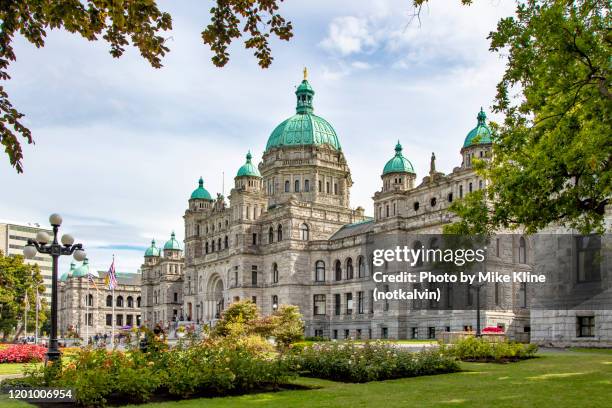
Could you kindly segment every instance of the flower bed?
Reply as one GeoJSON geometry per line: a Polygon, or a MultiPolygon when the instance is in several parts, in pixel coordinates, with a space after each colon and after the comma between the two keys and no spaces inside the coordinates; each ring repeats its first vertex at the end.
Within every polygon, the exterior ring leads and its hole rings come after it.
{"type": "Polygon", "coordinates": [[[306,376],[345,382],[365,382],[407,377],[446,373],[459,371],[459,365],[454,357],[444,355],[436,350],[430,351],[410,352],[389,344],[381,342],[367,342],[363,345],[352,342],[341,343],[317,344],[305,347],[302,351],[291,355],[288,358],[295,370],[306,376]]]}
{"type": "Polygon", "coordinates": [[[19,363],[40,362],[44,359],[47,349],[39,345],[18,344],[14,344],[0,350],[0,363],[19,363]]]}
{"type": "Polygon", "coordinates": [[[526,359],[534,357],[538,349],[537,345],[517,343],[505,341],[503,342],[490,342],[483,338],[467,337],[450,346],[443,346],[442,350],[444,354],[455,357],[463,361],[478,362],[508,362],[526,359]]]}

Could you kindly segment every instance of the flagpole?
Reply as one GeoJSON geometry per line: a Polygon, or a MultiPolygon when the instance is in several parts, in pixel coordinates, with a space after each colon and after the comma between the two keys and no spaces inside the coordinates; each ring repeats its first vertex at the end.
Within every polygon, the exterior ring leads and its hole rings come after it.
{"type": "MultiPolygon", "coordinates": [[[[112,280],[114,278],[111,276],[109,276],[111,285],[112,297],[112,323],[111,340],[111,344],[114,349],[114,342],[115,324],[116,320],[115,309],[115,301],[114,290],[115,286],[112,280]]],[[[113,272],[112,272],[114,275],[114,267],[115,269],[114,262],[114,255],[113,253],[113,257],[112,266],[113,272]]],[[[109,274],[111,273],[109,270],[109,274]]]]}
{"type": "Polygon", "coordinates": [[[87,294],[86,303],[86,316],[85,320],[86,328],[86,333],[85,346],[89,346],[89,307],[90,291],[90,287],[89,283],[90,277],[88,276],[87,294]]]}
{"type": "Polygon", "coordinates": [[[38,344],[39,328],[39,301],[40,303],[38,288],[36,290],[36,301],[35,320],[36,320],[35,325],[35,344],[38,344]]]}
{"type": "Polygon", "coordinates": [[[25,332],[24,336],[27,340],[27,315],[29,311],[29,301],[27,298],[27,293],[26,291],[26,296],[25,313],[25,329],[24,327],[25,332]]]}

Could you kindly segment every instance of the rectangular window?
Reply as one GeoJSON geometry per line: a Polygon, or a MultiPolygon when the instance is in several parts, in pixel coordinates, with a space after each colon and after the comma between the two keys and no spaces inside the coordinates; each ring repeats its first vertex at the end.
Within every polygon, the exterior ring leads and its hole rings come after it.
{"type": "Polygon", "coordinates": [[[132,326],[133,324],[133,315],[126,315],[126,325],[128,326],[132,326]]]}
{"type": "Polygon", "coordinates": [[[106,314],[106,326],[112,326],[112,314],[106,314]]]}
{"type": "Polygon", "coordinates": [[[340,315],[341,313],[341,295],[339,294],[335,294],[334,296],[335,302],[334,300],[335,315],[340,315]]]}
{"type": "Polygon", "coordinates": [[[498,306],[500,305],[500,290],[501,290],[499,282],[495,282],[494,291],[494,297],[495,305],[498,306]]]}
{"type": "Polygon", "coordinates": [[[435,339],[435,327],[428,327],[428,339],[435,339]]]}
{"type": "Polygon", "coordinates": [[[595,325],[594,316],[577,316],[577,337],[595,337],[595,325]]]}
{"type": "Polygon", "coordinates": [[[325,295],[320,294],[318,295],[314,295],[314,315],[325,315],[326,313],[326,299],[325,295]]]}
{"type": "Polygon", "coordinates": [[[253,304],[257,304],[257,298],[256,296],[252,296],[252,299],[251,300],[253,304]]]}
{"type": "Polygon", "coordinates": [[[357,340],[361,340],[362,336],[362,329],[356,329],[356,338],[357,340]]]}
{"type": "Polygon", "coordinates": [[[369,313],[374,313],[374,292],[375,291],[371,290],[369,292],[369,301],[368,299],[369,305],[369,313]]]}
{"type": "Polygon", "coordinates": [[[254,233],[252,235],[252,245],[257,245],[257,235],[258,234],[254,233]]]}
{"type": "Polygon", "coordinates": [[[338,339],[338,331],[339,330],[335,329],[333,331],[333,339],[338,339]]]}
{"type": "Polygon", "coordinates": [[[418,337],[418,328],[416,327],[412,327],[411,330],[411,338],[413,339],[417,339],[418,337]]]}
{"type": "Polygon", "coordinates": [[[352,293],[347,293],[345,294],[346,300],[346,314],[349,315],[353,313],[353,298],[352,293]]]}
{"type": "Polygon", "coordinates": [[[319,338],[323,337],[323,330],[321,329],[315,329],[314,332],[315,337],[319,337],[319,338]]]}
{"type": "Polygon", "coordinates": [[[173,294],[173,300],[174,302],[178,302],[178,294],[179,293],[175,292],[173,294]]]}
{"type": "Polygon", "coordinates": [[[309,192],[310,190],[309,180],[305,180],[304,183],[304,190],[305,192],[309,192]]]}
{"type": "Polygon", "coordinates": [[[358,294],[358,312],[359,314],[363,314],[364,312],[364,293],[363,291],[359,291],[358,294]]]}
{"type": "Polygon", "coordinates": [[[496,238],[496,256],[499,257],[500,257],[500,238],[496,238]]]}
{"type": "Polygon", "coordinates": [[[116,325],[119,326],[123,326],[123,315],[119,314],[117,315],[116,316],[116,325]]]}
{"type": "Polygon", "coordinates": [[[258,274],[257,267],[256,265],[252,265],[252,285],[255,286],[256,286],[258,282],[258,278],[257,276],[258,274]]]}
{"type": "MultiPolygon", "coordinates": [[[[389,311],[389,307],[390,307],[389,301],[385,298],[384,303],[384,311],[389,311]]],[[[384,285],[384,292],[389,292],[389,285],[384,285]]]]}
{"type": "Polygon", "coordinates": [[[525,308],[527,307],[527,284],[526,282],[522,282],[520,283],[519,292],[519,301],[520,307],[525,308]]]}
{"type": "Polygon", "coordinates": [[[388,329],[387,327],[383,327],[382,329],[381,327],[381,338],[384,339],[388,339],[388,329]]]}
{"type": "Polygon", "coordinates": [[[93,313],[87,313],[86,316],[86,322],[87,326],[93,326],[93,313]]]}
{"type": "Polygon", "coordinates": [[[350,335],[350,331],[349,329],[345,329],[344,332],[344,339],[349,339],[350,335]]]}
{"type": "Polygon", "coordinates": [[[237,286],[238,286],[238,266],[235,266],[234,269],[234,285],[237,286]]]}
{"type": "Polygon", "coordinates": [[[577,281],[581,283],[599,281],[601,274],[600,275],[601,257],[600,253],[601,247],[601,237],[597,235],[580,236],[576,238],[577,256],[577,281]]]}
{"type": "Polygon", "coordinates": [[[330,183],[328,182],[326,182],[326,193],[329,194],[330,194],[330,183]]]}
{"type": "Polygon", "coordinates": [[[318,192],[322,192],[322,182],[320,179],[318,182],[318,192]]]}

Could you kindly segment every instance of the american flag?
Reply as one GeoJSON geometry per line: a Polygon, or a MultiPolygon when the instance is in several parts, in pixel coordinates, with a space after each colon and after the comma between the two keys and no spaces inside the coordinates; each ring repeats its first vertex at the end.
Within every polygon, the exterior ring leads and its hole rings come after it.
{"type": "Polygon", "coordinates": [[[115,271],[114,258],[113,256],[113,260],[108,272],[107,277],[108,287],[111,291],[112,290],[117,287],[116,273],[115,271]]]}

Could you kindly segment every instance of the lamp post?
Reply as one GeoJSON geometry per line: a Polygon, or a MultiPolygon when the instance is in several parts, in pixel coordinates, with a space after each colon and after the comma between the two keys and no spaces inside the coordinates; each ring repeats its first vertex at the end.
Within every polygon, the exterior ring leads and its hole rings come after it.
{"type": "Polygon", "coordinates": [[[49,221],[53,228],[53,235],[52,239],[46,232],[40,231],[37,235],[35,240],[29,239],[23,251],[25,258],[32,259],[38,252],[51,255],[52,259],[52,277],[51,300],[51,318],[50,337],[48,346],[47,359],[51,361],[55,361],[60,359],[60,353],[58,348],[57,329],[58,307],[58,263],[60,255],[73,255],[75,260],[82,261],[86,258],[86,254],[81,244],[74,244],[74,239],[71,235],[66,234],[61,237],[61,245],[58,241],[58,231],[62,221],[62,217],[58,214],[53,214],[49,217],[49,221]]]}

